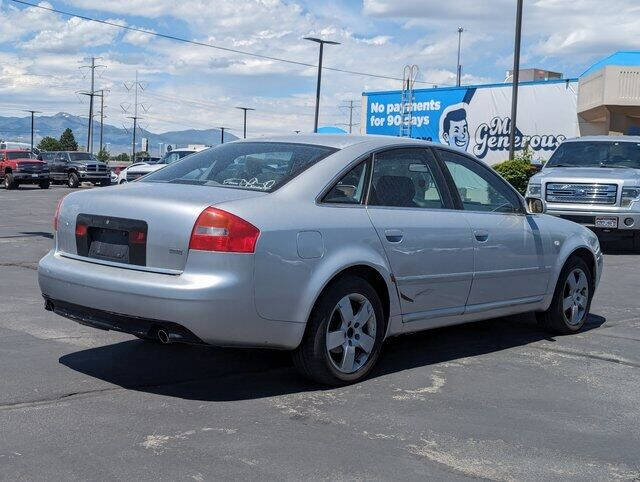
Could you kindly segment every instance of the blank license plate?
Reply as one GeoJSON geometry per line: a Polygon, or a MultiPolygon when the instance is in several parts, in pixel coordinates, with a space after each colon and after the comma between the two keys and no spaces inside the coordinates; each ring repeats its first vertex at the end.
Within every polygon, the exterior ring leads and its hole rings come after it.
{"type": "Polygon", "coordinates": [[[596,217],[595,220],[595,227],[605,228],[609,228],[614,229],[618,227],[618,219],[615,217],[596,217]]]}
{"type": "Polygon", "coordinates": [[[32,179],[33,178],[36,178],[40,175],[36,174],[31,174],[32,179]]]}

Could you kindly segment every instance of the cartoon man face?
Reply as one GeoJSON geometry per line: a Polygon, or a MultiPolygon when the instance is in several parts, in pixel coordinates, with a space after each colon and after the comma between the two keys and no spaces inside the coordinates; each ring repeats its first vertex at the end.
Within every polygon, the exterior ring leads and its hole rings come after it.
{"type": "Polygon", "coordinates": [[[466,150],[470,140],[468,128],[468,123],[466,117],[466,111],[462,108],[460,108],[447,113],[443,123],[443,129],[442,138],[448,145],[466,150]]]}

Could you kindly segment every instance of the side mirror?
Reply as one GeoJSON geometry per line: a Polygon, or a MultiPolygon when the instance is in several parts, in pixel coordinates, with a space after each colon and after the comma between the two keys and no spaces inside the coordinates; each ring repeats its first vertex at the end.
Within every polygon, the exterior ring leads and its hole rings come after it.
{"type": "Polygon", "coordinates": [[[524,198],[525,200],[528,214],[543,214],[547,212],[547,207],[546,203],[543,199],[531,197],[524,198]]]}

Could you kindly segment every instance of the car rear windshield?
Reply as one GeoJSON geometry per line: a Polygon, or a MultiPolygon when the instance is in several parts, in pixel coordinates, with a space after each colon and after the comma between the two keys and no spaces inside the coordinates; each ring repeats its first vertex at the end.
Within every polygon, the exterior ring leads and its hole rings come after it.
{"type": "Polygon", "coordinates": [[[601,141],[582,141],[580,142],[566,142],[560,145],[551,157],[545,167],[615,167],[640,169],[640,143],[631,142],[601,141]]]}
{"type": "Polygon", "coordinates": [[[308,167],[336,151],[336,149],[324,146],[289,143],[265,142],[239,142],[224,144],[196,153],[144,177],[140,182],[155,182],[212,186],[268,192],[272,192],[299,174],[308,167]]]}
{"type": "Polygon", "coordinates": [[[34,159],[36,157],[29,151],[15,151],[11,152],[6,152],[7,158],[8,160],[25,159],[30,158],[34,159]]]}

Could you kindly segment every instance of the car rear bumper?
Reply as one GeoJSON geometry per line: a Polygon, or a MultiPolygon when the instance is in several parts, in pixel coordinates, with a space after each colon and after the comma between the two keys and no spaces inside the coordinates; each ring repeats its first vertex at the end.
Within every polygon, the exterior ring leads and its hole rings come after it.
{"type": "MultiPolygon", "coordinates": [[[[93,327],[142,334],[141,330],[156,329],[165,324],[176,325],[194,336],[197,341],[219,346],[248,346],[295,349],[304,335],[305,323],[266,320],[259,316],[255,308],[253,292],[253,270],[240,270],[236,273],[223,273],[209,274],[201,272],[188,273],[189,265],[181,275],[175,275],[121,268],[72,259],[51,250],[39,263],[38,278],[41,291],[46,300],[52,301],[54,312],[93,327]],[[250,273],[243,277],[242,272],[250,273]]],[[[195,258],[194,265],[202,264],[195,258]]]]}
{"type": "Polygon", "coordinates": [[[13,175],[14,180],[23,184],[34,183],[39,183],[45,181],[50,181],[50,173],[28,173],[14,172],[13,175]]]}
{"type": "Polygon", "coordinates": [[[91,172],[78,172],[81,182],[102,183],[107,181],[111,182],[111,178],[108,172],[101,173],[91,172]]]}
{"type": "Polygon", "coordinates": [[[608,211],[585,211],[563,210],[548,208],[547,214],[563,218],[591,228],[595,227],[595,217],[617,218],[617,228],[611,229],[621,231],[640,230],[640,213],[634,212],[608,211]]]}

